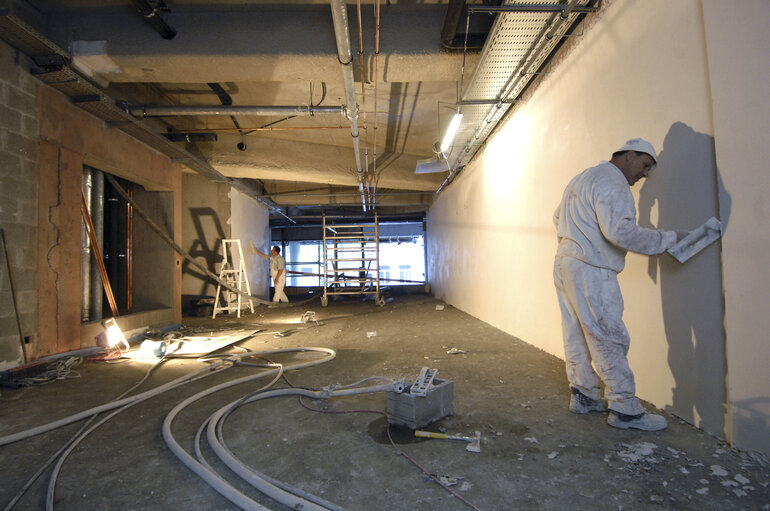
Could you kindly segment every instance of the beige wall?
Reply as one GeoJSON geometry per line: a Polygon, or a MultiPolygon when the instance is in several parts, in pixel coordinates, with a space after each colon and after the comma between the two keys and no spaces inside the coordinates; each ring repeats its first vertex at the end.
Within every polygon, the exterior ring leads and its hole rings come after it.
{"type": "MultiPolygon", "coordinates": [[[[741,197],[740,188],[767,187],[768,179],[756,184],[756,176],[738,185],[745,175],[728,176],[728,167],[715,159],[714,113],[720,111],[716,93],[712,96],[707,46],[731,43],[731,27],[711,34],[699,0],[620,0],[605,3],[604,11],[590,20],[584,36],[572,42],[540,85],[507,119],[480,154],[439,198],[429,212],[428,260],[430,280],[436,295],[481,319],[562,358],[561,322],[552,279],[552,264],[556,246],[552,214],[569,179],[583,169],[609,157],[626,139],[639,135],[651,141],[660,154],[660,165],[647,182],[634,186],[641,224],[669,229],[691,229],[715,215],[728,224],[725,244],[732,243],[729,232],[750,229],[753,221],[740,221],[730,213],[732,197],[741,197]]],[[[682,266],[667,255],[651,258],[630,254],[620,280],[626,303],[625,319],[632,338],[630,358],[640,396],[719,436],[730,437],[730,425],[727,406],[725,342],[738,353],[767,355],[769,349],[759,342],[760,327],[747,336],[728,332],[725,338],[721,247],[718,242],[682,266]]],[[[752,388],[752,427],[767,438],[768,392],[767,377],[747,375],[731,358],[731,373],[742,372],[741,387],[752,388]]],[[[749,17],[768,12],[768,5],[731,4],[730,11],[743,11],[749,17]]],[[[730,312],[730,267],[730,246],[724,250],[727,308],[730,312]]],[[[736,154],[733,162],[745,174],[753,174],[743,154],[736,154]]],[[[758,246],[755,252],[740,251],[754,265],[763,259],[758,246]]],[[[746,88],[747,100],[765,98],[755,86],[746,88]]],[[[770,446],[754,439],[749,447],[769,453],[770,446]]],[[[750,80],[746,72],[731,75],[732,82],[750,80]]],[[[745,65],[753,68],[765,58],[758,54],[745,65]]],[[[751,288],[736,280],[736,295],[751,288]]]]}
{"type": "Polygon", "coordinates": [[[727,3],[716,0],[703,0],[703,10],[707,35],[708,60],[711,82],[717,163],[726,188],[733,197],[729,226],[724,235],[723,252],[726,308],[725,321],[727,332],[728,388],[733,443],[742,448],[757,449],[759,445],[765,453],[770,453],[770,346],[767,339],[770,328],[767,300],[770,288],[770,273],[767,262],[770,251],[770,207],[767,199],[770,194],[770,180],[767,175],[770,158],[770,105],[767,92],[770,79],[767,51],[770,46],[770,36],[766,29],[770,14],[770,4],[765,0],[745,0],[727,3]]]}

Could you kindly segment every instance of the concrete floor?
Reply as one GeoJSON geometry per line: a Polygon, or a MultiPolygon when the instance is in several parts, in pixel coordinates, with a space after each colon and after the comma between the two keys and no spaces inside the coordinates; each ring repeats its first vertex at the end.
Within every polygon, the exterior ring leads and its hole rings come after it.
{"type": "MultiPolygon", "coordinates": [[[[741,452],[670,415],[668,430],[652,433],[616,430],[606,425],[602,414],[574,415],[567,410],[569,396],[563,362],[450,306],[436,311],[437,300],[427,296],[403,296],[379,309],[370,302],[331,302],[326,309],[315,303],[277,308],[258,307],[256,314],[184,319],[189,332],[240,327],[264,330],[239,345],[249,350],[317,346],[337,350],[333,361],[286,374],[291,386],[316,388],[338,383],[347,384],[375,375],[412,381],[424,365],[438,370],[438,377],[455,382],[455,413],[428,428],[467,435],[481,430],[481,453],[466,452],[464,442],[413,438],[411,433],[391,428],[397,450],[387,439],[385,418],[377,413],[321,414],[304,409],[296,397],[280,397],[248,404],[234,411],[223,428],[228,447],[247,465],[350,510],[566,510],[622,510],[667,509],[692,510],[770,510],[770,471],[764,458],[741,452]],[[444,482],[466,502],[448,493],[408,460],[406,454],[444,482]],[[299,322],[306,310],[315,311],[318,324],[299,322]],[[453,347],[465,353],[447,354],[453,347]]],[[[184,466],[165,445],[160,429],[165,416],[178,402],[206,388],[260,370],[236,366],[154,397],[117,415],[86,438],[65,461],[56,486],[56,508],[62,510],[99,509],[238,509],[184,466]]],[[[116,363],[85,363],[75,369],[81,376],[21,390],[3,390],[0,402],[0,434],[7,435],[107,402],[137,383],[153,364],[145,361],[124,361],[116,363]]],[[[5,505],[32,475],[80,426],[75,424],[1,447],[0,503],[5,505]]],[[[192,438],[202,421],[216,409],[268,383],[259,380],[224,390],[200,400],[179,415],[173,425],[174,435],[185,449],[192,450],[192,438]]],[[[304,399],[305,404],[329,411],[386,409],[386,394],[370,394],[323,401],[304,399]]],[[[146,390],[206,365],[194,360],[170,360],[159,366],[137,392],[146,390]]],[[[48,478],[46,472],[13,509],[43,509],[48,478]]],[[[205,448],[206,459],[239,488],[246,487],[205,448]]],[[[286,363],[319,357],[306,354],[271,355],[270,359],[286,363]]],[[[288,509],[252,490],[250,496],[270,509],[288,509]]]]}

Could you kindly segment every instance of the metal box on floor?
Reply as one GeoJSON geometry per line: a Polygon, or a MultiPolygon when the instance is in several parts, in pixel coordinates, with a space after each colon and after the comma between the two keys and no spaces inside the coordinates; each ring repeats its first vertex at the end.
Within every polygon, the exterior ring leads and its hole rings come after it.
{"type": "Polygon", "coordinates": [[[403,426],[414,430],[422,428],[445,417],[454,413],[453,403],[454,393],[453,381],[436,379],[426,391],[424,396],[417,395],[410,393],[411,385],[406,387],[402,393],[388,392],[387,405],[388,419],[391,424],[403,426]]]}

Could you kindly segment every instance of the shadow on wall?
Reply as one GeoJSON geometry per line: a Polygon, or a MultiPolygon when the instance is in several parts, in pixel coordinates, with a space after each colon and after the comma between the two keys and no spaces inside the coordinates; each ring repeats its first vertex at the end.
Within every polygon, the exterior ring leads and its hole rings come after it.
{"type": "MultiPolygon", "coordinates": [[[[673,404],[668,411],[713,434],[725,438],[726,390],[726,361],[721,250],[720,240],[682,264],[666,253],[649,259],[648,271],[652,280],[660,284],[665,329],[668,346],[668,362],[676,383],[673,393],[673,404]]],[[[639,224],[646,227],[682,230],[693,230],[712,216],[720,219],[725,230],[729,221],[730,197],[724,187],[716,166],[714,137],[695,131],[684,123],[677,122],[669,129],[658,159],[658,167],[645,182],[640,192],[639,209],[639,224]],[[653,226],[655,198],[659,198],[657,226],[653,226]],[[720,203],[724,217],[720,218],[720,203]]]]}
{"type": "MultiPolygon", "coordinates": [[[[188,251],[193,258],[203,258],[210,272],[217,273],[215,265],[223,260],[221,249],[221,240],[225,238],[225,233],[216,211],[211,208],[190,208],[190,212],[196,233],[195,239],[188,251]]],[[[215,282],[195,267],[191,265],[189,261],[185,260],[182,269],[183,277],[188,275],[201,281],[199,296],[213,296],[216,291],[215,282]]]]}

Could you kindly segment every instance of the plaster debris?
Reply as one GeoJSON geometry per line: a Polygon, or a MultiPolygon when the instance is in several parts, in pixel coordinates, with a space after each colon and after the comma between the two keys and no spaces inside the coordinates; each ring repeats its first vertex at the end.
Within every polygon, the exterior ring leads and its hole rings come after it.
{"type": "Polygon", "coordinates": [[[723,486],[727,487],[729,486],[736,487],[740,486],[738,482],[731,480],[725,480],[721,481],[721,483],[723,486]]]}
{"type": "Polygon", "coordinates": [[[686,475],[690,473],[685,467],[681,467],[680,465],[679,469],[681,473],[686,475]]]}
{"type": "Polygon", "coordinates": [[[656,503],[660,504],[664,503],[664,498],[660,496],[656,495],[652,495],[650,496],[650,500],[652,503],[656,503]]]}
{"type": "Polygon", "coordinates": [[[704,488],[697,489],[696,492],[697,493],[701,495],[706,495],[709,493],[709,489],[704,487],[704,488]]]}
{"type": "Polygon", "coordinates": [[[313,311],[307,311],[302,315],[301,320],[302,323],[307,323],[316,322],[316,313],[313,311]]]}
{"type": "Polygon", "coordinates": [[[446,353],[451,355],[458,354],[462,354],[467,352],[463,350],[458,348],[452,348],[448,350],[447,349],[446,353]]]}
{"type": "Polygon", "coordinates": [[[702,484],[706,484],[705,485],[709,484],[709,481],[706,479],[701,479],[698,481],[702,484]]]}
{"type": "Polygon", "coordinates": [[[559,454],[558,452],[554,451],[547,455],[548,458],[551,459],[555,459],[559,454]]]}
{"type": "Polygon", "coordinates": [[[443,311],[445,307],[443,306],[445,305],[437,304],[435,308],[436,311],[443,311]]]}
{"type": "Polygon", "coordinates": [[[443,476],[439,476],[439,479],[442,484],[449,487],[457,485],[458,483],[462,478],[460,477],[443,476]]]}
{"type": "MultiPolygon", "coordinates": [[[[658,446],[655,444],[647,442],[640,442],[640,443],[631,445],[629,444],[620,444],[627,449],[620,452],[618,455],[627,461],[632,462],[636,462],[640,461],[646,457],[652,455],[658,446]]],[[[658,461],[653,459],[647,459],[647,461],[658,461]]]]}
{"type": "Polygon", "coordinates": [[[746,485],[750,483],[750,480],[742,475],[738,474],[734,476],[734,480],[738,482],[743,485],[746,485]]]}
{"type": "Polygon", "coordinates": [[[538,440],[534,437],[525,437],[524,440],[525,440],[532,443],[538,443],[538,440]]]}
{"type": "Polygon", "coordinates": [[[711,465],[711,475],[714,476],[727,476],[730,474],[724,468],[718,465],[711,465]]]}
{"type": "Polygon", "coordinates": [[[369,331],[366,333],[367,337],[368,338],[372,338],[377,336],[377,332],[375,331],[369,331]]]}
{"type": "Polygon", "coordinates": [[[461,485],[460,483],[459,491],[466,491],[472,488],[472,484],[470,482],[466,481],[462,481],[461,485]]]}
{"type": "Polygon", "coordinates": [[[744,497],[748,494],[746,492],[740,489],[734,489],[733,492],[736,496],[740,497],[744,497]]]}

